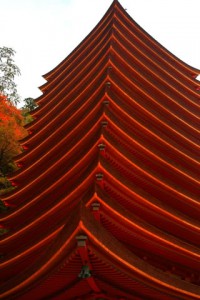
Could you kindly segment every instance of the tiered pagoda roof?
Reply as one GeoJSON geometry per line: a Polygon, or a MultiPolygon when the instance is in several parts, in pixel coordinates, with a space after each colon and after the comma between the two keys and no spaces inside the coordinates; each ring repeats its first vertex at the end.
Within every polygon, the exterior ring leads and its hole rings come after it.
{"type": "Polygon", "coordinates": [[[71,54],[54,69],[44,76],[47,81],[41,88],[43,95],[37,99],[38,108],[32,113],[34,120],[28,127],[29,136],[22,141],[24,152],[15,159],[20,169],[9,177],[16,189],[0,198],[8,210],[2,209],[0,217],[1,232],[0,249],[1,254],[0,291],[0,299],[40,300],[93,299],[133,300],[146,299],[158,300],[187,299],[200,299],[200,250],[199,159],[199,116],[200,82],[195,78],[200,74],[199,70],[189,66],[170,53],[141,28],[127,13],[118,1],[114,1],[102,19],[93,30],[71,54]]]}

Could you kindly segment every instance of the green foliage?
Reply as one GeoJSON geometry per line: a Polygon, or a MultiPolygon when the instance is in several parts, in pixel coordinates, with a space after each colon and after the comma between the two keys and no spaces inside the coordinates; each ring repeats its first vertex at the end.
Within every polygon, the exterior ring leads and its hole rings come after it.
{"type": "Polygon", "coordinates": [[[22,108],[22,115],[24,118],[24,125],[26,125],[33,121],[33,117],[31,115],[29,110],[24,108],[22,108]]]}
{"type": "Polygon", "coordinates": [[[29,97],[30,98],[25,98],[24,100],[24,104],[23,109],[24,109],[30,112],[31,111],[33,111],[37,106],[37,104],[35,102],[33,98],[29,97]]]}
{"type": "Polygon", "coordinates": [[[36,108],[37,108],[37,104],[35,103],[33,98],[29,97],[29,98],[24,99],[24,106],[22,108],[22,114],[24,118],[24,123],[25,125],[33,121],[33,118],[30,113],[32,111],[36,108]]]}
{"type": "MultiPolygon", "coordinates": [[[[13,190],[14,188],[6,177],[0,174],[0,196],[8,192],[13,190]]],[[[0,200],[0,212],[3,211],[7,211],[8,209],[9,208],[5,206],[3,202],[3,201],[0,200]]]]}
{"type": "Polygon", "coordinates": [[[24,118],[24,123],[25,125],[33,121],[33,118],[30,113],[32,111],[36,108],[37,108],[37,104],[35,103],[33,98],[29,97],[29,98],[24,99],[24,106],[22,108],[22,114],[24,118]]]}
{"type": "Polygon", "coordinates": [[[16,84],[14,80],[16,76],[20,75],[20,71],[18,67],[15,64],[13,58],[15,52],[12,48],[4,47],[0,47],[0,93],[6,96],[8,100],[12,103],[16,105],[20,102],[20,98],[17,92],[17,88],[16,84]]]}
{"type": "Polygon", "coordinates": [[[1,177],[0,175],[0,190],[3,189],[8,189],[6,188],[10,187],[10,183],[9,182],[6,178],[5,176],[4,178],[3,174],[1,177]]]}

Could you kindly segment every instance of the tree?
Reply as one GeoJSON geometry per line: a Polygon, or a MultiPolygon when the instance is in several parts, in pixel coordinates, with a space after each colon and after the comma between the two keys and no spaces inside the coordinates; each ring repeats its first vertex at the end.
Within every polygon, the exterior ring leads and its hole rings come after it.
{"type": "Polygon", "coordinates": [[[20,102],[20,98],[17,92],[17,86],[15,82],[14,83],[15,76],[20,75],[20,71],[18,67],[15,64],[13,58],[15,52],[12,48],[4,47],[0,47],[0,93],[6,96],[7,96],[7,98],[11,103],[16,105],[20,102]]]}
{"type": "Polygon", "coordinates": [[[34,110],[37,106],[37,105],[34,100],[33,98],[29,97],[30,98],[25,98],[24,100],[24,104],[23,109],[24,109],[30,112],[30,111],[34,110]]]}
{"type": "Polygon", "coordinates": [[[37,107],[37,104],[35,103],[33,98],[29,97],[29,98],[24,99],[24,106],[22,108],[22,114],[24,118],[24,121],[25,125],[33,121],[33,119],[30,113],[33,110],[37,107]]]}
{"type": "Polygon", "coordinates": [[[0,171],[4,176],[15,169],[15,166],[13,162],[13,157],[17,155],[21,152],[21,147],[19,143],[19,140],[25,137],[27,133],[23,126],[23,117],[20,110],[16,108],[13,104],[9,102],[5,96],[0,95],[0,171]]]}

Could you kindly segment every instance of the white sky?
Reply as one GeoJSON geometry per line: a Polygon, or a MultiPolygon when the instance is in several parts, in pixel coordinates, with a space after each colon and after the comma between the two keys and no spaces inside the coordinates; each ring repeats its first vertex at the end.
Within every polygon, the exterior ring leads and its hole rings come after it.
{"type": "MultiPolygon", "coordinates": [[[[16,81],[18,85],[18,91],[22,99],[29,97],[37,98],[41,93],[38,87],[45,82],[42,75],[48,72],[64,59],[86,36],[93,28],[103,16],[112,2],[112,0],[0,0],[0,46],[12,47],[16,51],[15,62],[21,70],[21,75],[16,81]]],[[[122,5],[136,22],[171,52],[190,65],[200,69],[200,0],[119,0],[122,5]]]]}

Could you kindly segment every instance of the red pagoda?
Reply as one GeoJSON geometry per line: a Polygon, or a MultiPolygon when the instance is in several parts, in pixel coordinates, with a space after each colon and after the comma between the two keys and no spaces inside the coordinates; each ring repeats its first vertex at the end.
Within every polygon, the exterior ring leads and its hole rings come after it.
{"type": "Polygon", "coordinates": [[[199,116],[200,82],[196,79],[200,71],[184,63],[159,44],[134,21],[121,6],[119,2],[115,0],[101,20],[93,30],[70,55],[44,77],[47,81],[41,88],[43,95],[36,100],[38,107],[32,114],[34,121],[28,125],[29,136],[22,141],[23,153],[15,159],[20,169],[9,177],[15,189],[1,198],[0,229],[0,264],[0,299],[35,300],[89,300],[137,300],[141,299],[150,300],[200,299],[200,262],[199,145],[199,116]]]}

